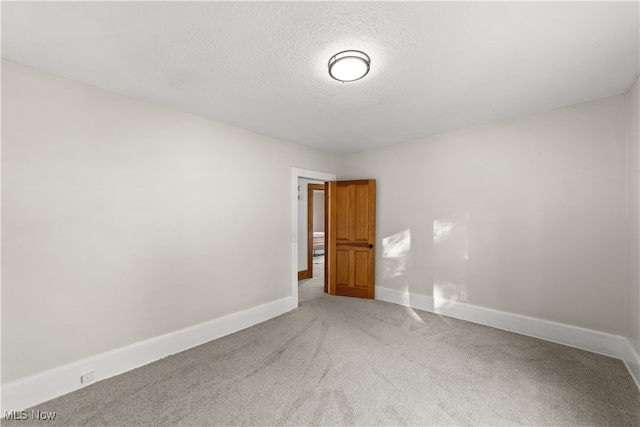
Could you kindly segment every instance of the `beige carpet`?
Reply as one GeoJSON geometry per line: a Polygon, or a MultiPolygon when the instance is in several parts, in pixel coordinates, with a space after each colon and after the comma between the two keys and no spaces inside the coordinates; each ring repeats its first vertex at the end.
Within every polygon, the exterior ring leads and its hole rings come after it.
{"type": "Polygon", "coordinates": [[[37,406],[38,410],[58,412],[54,422],[4,421],[2,425],[179,426],[222,425],[383,425],[634,426],[640,425],[640,393],[621,361],[571,348],[384,302],[327,296],[322,292],[321,269],[318,277],[300,282],[300,305],[299,309],[243,331],[192,349],[37,406]]]}

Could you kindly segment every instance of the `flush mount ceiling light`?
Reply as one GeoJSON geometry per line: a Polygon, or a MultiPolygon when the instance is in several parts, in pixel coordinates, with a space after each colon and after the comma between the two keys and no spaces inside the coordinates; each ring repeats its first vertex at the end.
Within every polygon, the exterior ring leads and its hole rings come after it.
{"type": "Polygon", "coordinates": [[[349,82],[358,80],[364,77],[369,72],[370,66],[370,60],[369,56],[362,52],[354,50],[348,50],[335,54],[329,61],[328,65],[330,77],[342,82],[349,82]]]}

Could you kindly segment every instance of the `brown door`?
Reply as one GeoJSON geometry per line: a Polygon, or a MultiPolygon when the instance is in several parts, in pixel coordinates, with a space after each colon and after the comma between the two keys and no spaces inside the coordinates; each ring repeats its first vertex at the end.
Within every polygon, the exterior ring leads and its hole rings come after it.
{"type": "Polygon", "coordinates": [[[374,299],[375,274],[375,180],[358,180],[329,182],[328,189],[328,250],[326,262],[329,294],[374,299]]]}

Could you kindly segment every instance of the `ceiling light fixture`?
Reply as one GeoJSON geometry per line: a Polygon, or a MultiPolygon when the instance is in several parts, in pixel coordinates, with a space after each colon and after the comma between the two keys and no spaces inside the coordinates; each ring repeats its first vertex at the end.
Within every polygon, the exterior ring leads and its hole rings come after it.
{"type": "Polygon", "coordinates": [[[370,69],[370,57],[361,51],[351,50],[336,53],[329,61],[328,65],[330,77],[342,82],[349,82],[358,80],[366,76],[370,69]]]}

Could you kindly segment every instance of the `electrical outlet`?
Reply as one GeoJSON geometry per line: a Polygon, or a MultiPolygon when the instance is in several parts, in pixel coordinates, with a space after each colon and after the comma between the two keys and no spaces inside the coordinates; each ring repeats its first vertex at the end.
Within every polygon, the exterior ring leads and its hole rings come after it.
{"type": "Polygon", "coordinates": [[[93,381],[95,376],[94,371],[91,371],[81,376],[81,383],[88,383],[93,381]]]}
{"type": "Polygon", "coordinates": [[[460,301],[462,302],[466,302],[467,300],[467,292],[465,291],[461,291],[460,294],[460,301]]]}

